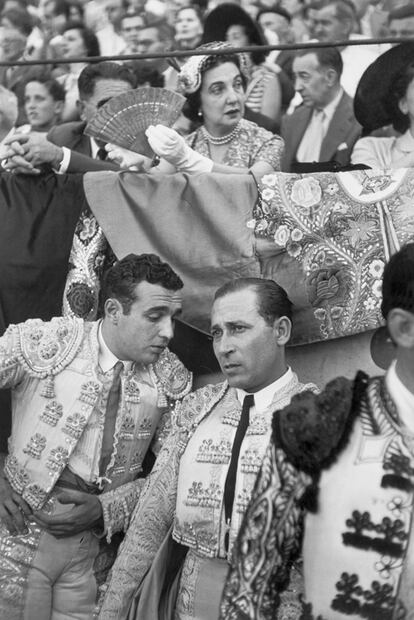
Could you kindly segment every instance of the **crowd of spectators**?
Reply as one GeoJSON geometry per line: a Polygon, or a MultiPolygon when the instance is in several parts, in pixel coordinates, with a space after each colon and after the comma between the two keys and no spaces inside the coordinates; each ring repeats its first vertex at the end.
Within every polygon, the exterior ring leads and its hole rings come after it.
{"type": "MultiPolygon", "coordinates": [[[[302,164],[319,164],[318,170],[338,169],[351,163],[365,165],[359,154],[352,156],[353,147],[360,136],[369,134],[373,128],[360,123],[365,113],[354,114],[353,101],[362,75],[392,44],[382,38],[409,39],[414,36],[414,7],[409,0],[246,0],[223,3],[217,0],[77,0],[3,0],[0,18],[0,60],[10,63],[25,60],[49,60],[48,65],[9,65],[0,67],[0,85],[16,95],[18,104],[17,120],[12,124],[17,133],[48,132],[54,125],[70,122],[85,124],[84,103],[77,83],[83,69],[94,65],[87,58],[130,55],[137,55],[136,59],[116,60],[119,67],[126,65],[134,76],[133,86],[163,86],[175,90],[179,88],[179,71],[188,58],[183,56],[170,59],[159,55],[177,50],[190,52],[201,44],[224,40],[233,46],[301,44],[305,42],[342,43],[336,47],[302,51],[291,49],[252,52],[247,54],[248,70],[244,99],[246,118],[285,139],[285,156],[281,164],[284,171],[307,170],[302,164]],[[362,45],[366,38],[377,38],[377,44],[362,45]]],[[[182,116],[176,127],[180,134],[189,134],[197,128],[197,122],[182,116]]],[[[400,133],[391,128],[392,119],[388,118],[378,135],[394,139],[400,133]]],[[[12,119],[14,113],[9,109],[4,115],[12,119]]],[[[2,101],[10,101],[11,94],[2,101]]]]}

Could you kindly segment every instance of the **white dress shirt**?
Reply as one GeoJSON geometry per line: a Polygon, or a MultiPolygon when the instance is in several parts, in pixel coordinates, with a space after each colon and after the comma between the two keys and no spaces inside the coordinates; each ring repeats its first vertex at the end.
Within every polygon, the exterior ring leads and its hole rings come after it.
{"type": "MultiPolygon", "coordinates": [[[[294,378],[293,373],[289,366],[285,373],[274,382],[257,392],[253,393],[254,399],[254,411],[261,414],[265,412],[272,402],[276,392],[280,390],[288,384],[294,378]]],[[[244,399],[249,393],[239,388],[236,388],[237,397],[240,403],[243,404],[244,399]]]]}
{"type": "Polygon", "coordinates": [[[340,87],[338,93],[331,102],[321,109],[314,109],[309,123],[304,133],[296,154],[297,161],[302,162],[311,162],[320,160],[320,152],[323,140],[326,135],[336,109],[343,95],[343,89],[340,87]]]}

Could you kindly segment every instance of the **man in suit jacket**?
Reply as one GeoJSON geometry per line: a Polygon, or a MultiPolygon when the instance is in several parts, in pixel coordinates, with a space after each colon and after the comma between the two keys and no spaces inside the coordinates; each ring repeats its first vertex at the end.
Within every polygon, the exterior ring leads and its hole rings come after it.
{"type": "Polygon", "coordinates": [[[298,51],[293,63],[295,87],[302,97],[304,103],[291,114],[283,117],[281,134],[285,142],[285,152],[282,164],[282,170],[288,172],[316,170],[320,171],[332,169],[335,161],[340,166],[348,166],[353,146],[361,133],[361,127],[354,117],[353,100],[342,89],[340,82],[343,65],[341,55],[335,47],[298,51]]]}
{"type": "Polygon", "coordinates": [[[40,133],[33,132],[27,135],[14,134],[13,142],[19,142],[21,146],[20,157],[17,161],[25,172],[35,171],[37,166],[43,164],[49,164],[59,172],[81,172],[101,170],[118,170],[119,166],[111,162],[102,160],[100,155],[105,153],[102,145],[97,144],[95,140],[84,133],[84,129],[99,108],[111,98],[134,88],[135,84],[135,77],[129,69],[116,63],[106,61],[84,67],[78,79],[79,97],[78,103],[81,121],[65,123],[52,128],[46,136],[40,133]]]}

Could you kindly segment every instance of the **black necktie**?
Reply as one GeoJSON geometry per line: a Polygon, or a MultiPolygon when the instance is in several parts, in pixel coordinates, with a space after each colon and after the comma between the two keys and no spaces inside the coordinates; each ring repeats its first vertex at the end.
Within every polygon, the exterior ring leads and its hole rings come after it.
{"type": "Polygon", "coordinates": [[[106,160],[107,154],[108,154],[105,148],[99,148],[96,155],[96,158],[100,160],[106,160]]]}
{"type": "MultiPolygon", "coordinates": [[[[224,492],[224,503],[226,524],[230,524],[234,500],[238,461],[242,442],[249,425],[249,412],[251,407],[254,406],[254,397],[252,394],[248,394],[244,398],[241,415],[234,439],[230,463],[225,483],[224,492]]],[[[229,534],[227,530],[225,538],[225,544],[226,550],[228,550],[229,534]]]]}
{"type": "Polygon", "coordinates": [[[123,363],[119,360],[114,367],[113,379],[109,392],[106,409],[102,442],[101,456],[99,466],[99,476],[104,476],[112,454],[114,438],[115,427],[120,397],[121,387],[121,372],[123,368],[123,363]]]}

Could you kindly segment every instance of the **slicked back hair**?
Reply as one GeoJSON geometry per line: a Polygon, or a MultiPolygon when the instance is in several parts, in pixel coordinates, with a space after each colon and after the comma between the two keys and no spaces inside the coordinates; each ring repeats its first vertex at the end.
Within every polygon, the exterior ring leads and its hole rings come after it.
{"type": "Polygon", "coordinates": [[[256,293],[257,299],[257,306],[258,312],[269,326],[272,326],[275,320],[283,316],[285,316],[292,321],[292,304],[285,290],[271,279],[252,278],[240,278],[229,281],[220,287],[216,292],[214,297],[214,301],[227,295],[236,292],[244,290],[252,290],[256,293]]]}
{"type": "Polygon", "coordinates": [[[314,54],[318,61],[319,66],[323,68],[330,68],[334,69],[338,76],[338,81],[342,75],[343,67],[343,62],[342,57],[340,53],[336,47],[322,47],[324,48],[303,49],[296,52],[295,57],[301,57],[305,56],[309,54],[314,54]]]}

